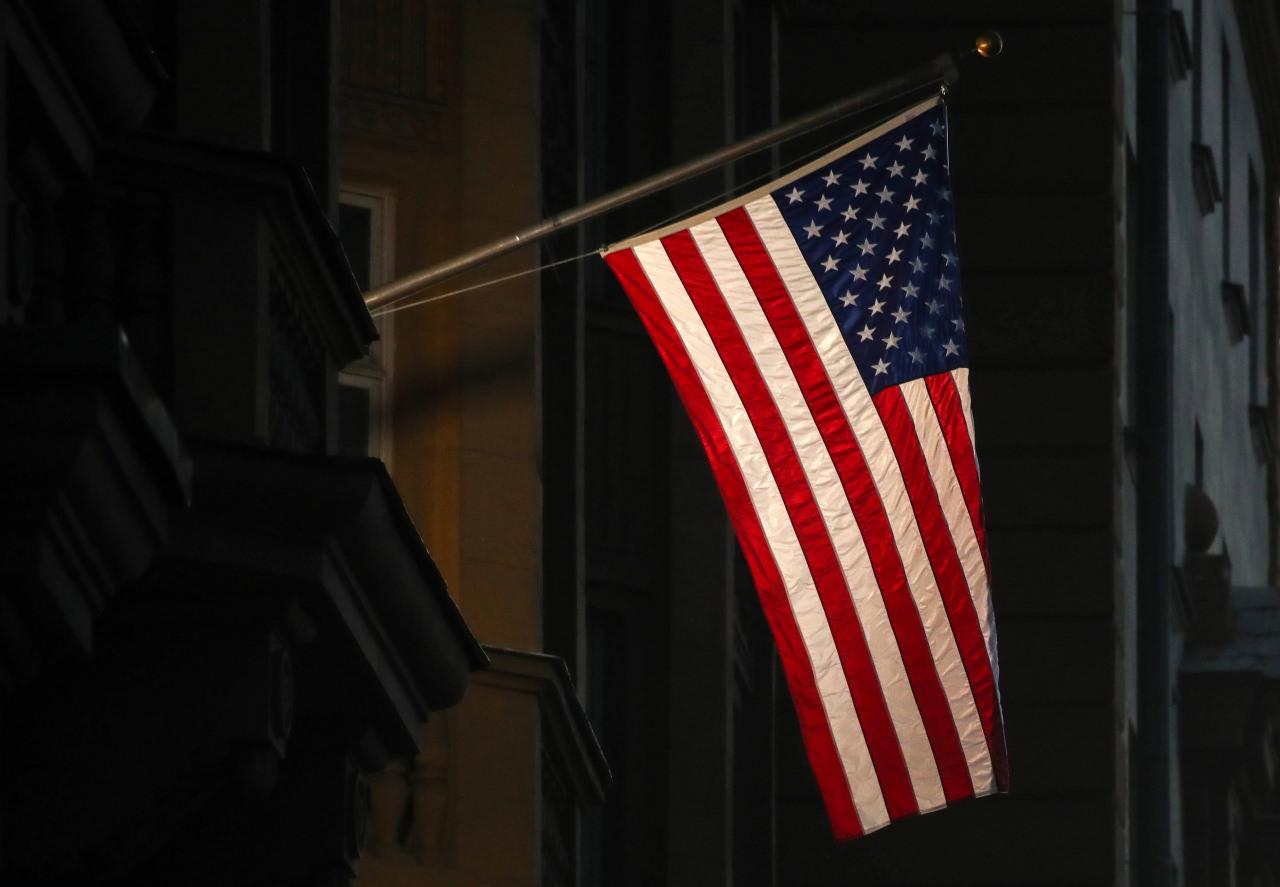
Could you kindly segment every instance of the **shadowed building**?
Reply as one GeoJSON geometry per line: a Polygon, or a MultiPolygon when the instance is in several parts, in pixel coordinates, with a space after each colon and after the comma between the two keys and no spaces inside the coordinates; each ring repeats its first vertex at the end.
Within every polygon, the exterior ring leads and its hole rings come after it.
{"type": "MultiPolygon", "coordinates": [[[[1165,4],[976,2],[954,10],[918,2],[498,0],[131,2],[65,4],[5,4],[4,395],[0,500],[6,524],[0,609],[4,689],[1,870],[8,878],[302,884],[357,875],[363,885],[1274,884],[1280,723],[1275,451],[1277,173],[1280,169],[1280,19],[1270,3],[1195,0],[1165,4]],[[967,66],[950,98],[950,147],[973,366],[973,405],[991,548],[1013,790],[837,846],[831,838],[757,602],[698,442],[629,304],[594,256],[370,320],[358,293],[910,67],[992,26],[1007,38],[1000,60],[967,66]]],[[[571,259],[752,184],[877,116],[868,114],[740,163],[465,275],[424,296],[571,259]]]]}
{"type": "MultiPolygon", "coordinates": [[[[1277,24],[1269,5],[1189,2],[1151,13],[1109,2],[1045,5],[986,2],[943,13],[932,4],[795,2],[403,4],[427,16],[426,59],[437,46],[440,92],[415,108],[439,127],[426,142],[369,139],[371,123],[348,112],[346,177],[390,192],[415,221],[396,225],[401,274],[881,79],[996,26],[1009,46],[996,63],[967,66],[952,96],[952,153],[972,339],[974,406],[991,544],[1014,791],[837,847],[831,841],[751,588],[699,447],[627,302],[592,258],[395,314],[392,413],[396,474],[479,491],[494,511],[423,500],[417,520],[457,555],[441,555],[471,623],[564,657],[585,701],[615,776],[604,805],[584,818],[578,875],[582,884],[883,884],[1268,883],[1274,783],[1272,620],[1274,573],[1274,316],[1277,24]],[[493,559],[516,571],[494,604],[493,559]],[[1152,181],[1166,192],[1167,209],[1153,211],[1152,181]]],[[[850,131],[856,120],[637,205],[433,292],[576,255],[683,213],[850,131]]],[[[468,700],[455,717],[486,719],[468,700]]]]}
{"type": "Polygon", "coordinates": [[[363,771],[415,750],[428,712],[453,705],[486,657],[461,619],[381,463],[338,455],[338,371],[362,355],[377,336],[334,229],[336,186],[327,79],[336,19],[328,3],[14,2],[0,5],[4,192],[0,310],[0,508],[4,529],[0,543],[0,879],[7,883],[339,884],[348,881],[366,831],[369,799],[363,771]]]}

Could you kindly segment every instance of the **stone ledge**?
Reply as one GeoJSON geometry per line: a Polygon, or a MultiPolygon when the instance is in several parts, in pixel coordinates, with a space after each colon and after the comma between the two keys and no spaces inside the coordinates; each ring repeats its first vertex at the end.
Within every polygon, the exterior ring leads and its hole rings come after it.
{"type": "Polygon", "coordinates": [[[602,802],[612,779],[608,764],[572,682],[563,659],[557,656],[485,645],[484,649],[490,659],[490,668],[474,676],[477,683],[492,687],[537,695],[542,713],[551,735],[545,744],[551,747],[557,763],[569,774],[580,805],[602,802]]]}
{"type": "Polygon", "coordinates": [[[0,547],[0,575],[7,578],[4,604],[24,642],[5,644],[0,659],[0,685],[11,686],[69,648],[86,657],[92,653],[94,624],[99,614],[122,589],[137,581],[148,569],[170,533],[170,509],[184,507],[190,499],[191,463],[165,408],[148,383],[123,334],[116,328],[71,327],[53,328],[22,327],[0,330],[0,489],[5,491],[0,516],[5,529],[0,547]]]}

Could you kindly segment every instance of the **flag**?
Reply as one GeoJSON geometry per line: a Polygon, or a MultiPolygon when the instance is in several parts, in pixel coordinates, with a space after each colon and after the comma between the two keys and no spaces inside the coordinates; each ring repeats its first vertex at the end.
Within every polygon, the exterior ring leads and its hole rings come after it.
{"type": "Polygon", "coordinates": [[[1007,790],[1007,768],[999,700],[996,641],[968,384],[968,351],[949,173],[945,106],[937,99],[923,102],[779,181],[690,219],[602,251],[655,343],[702,441],[775,638],[812,766],[836,836],[848,839],[967,798],[1007,790]]]}

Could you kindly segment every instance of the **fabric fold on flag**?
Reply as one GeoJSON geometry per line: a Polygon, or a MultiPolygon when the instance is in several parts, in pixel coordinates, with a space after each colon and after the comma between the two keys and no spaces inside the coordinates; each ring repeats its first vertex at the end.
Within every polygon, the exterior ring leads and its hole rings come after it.
{"type": "Polygon", "coordinates": [[[948,162],[946,107],[937,99],[921,103],[778,181],[690,219],[611,247],[603,252],[655,344],[704,446],[775,639],[813,770],[837,838],[854,838],[906,817],[1008,789],[1008,770],[999,700],[996,635],[968,390],[968,351],[948,162]]]}

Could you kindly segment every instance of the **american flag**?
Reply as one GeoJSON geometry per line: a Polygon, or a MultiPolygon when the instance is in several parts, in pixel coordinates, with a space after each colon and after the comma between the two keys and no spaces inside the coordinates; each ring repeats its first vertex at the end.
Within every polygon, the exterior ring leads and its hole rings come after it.
{"type": "Polygon", "coordinates": [[[837,838],[856,837],[895,820],[1007,789],[1007,767],[997,685],[997,652],[968,383],[968,352],[948,161],[945,105],[930,99],[771,185],[680,223],[603,251],[656,345],[701,438],[772,628],[817,781],[837,838]]]}

